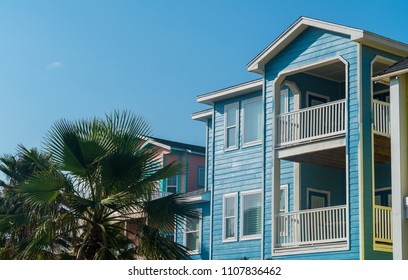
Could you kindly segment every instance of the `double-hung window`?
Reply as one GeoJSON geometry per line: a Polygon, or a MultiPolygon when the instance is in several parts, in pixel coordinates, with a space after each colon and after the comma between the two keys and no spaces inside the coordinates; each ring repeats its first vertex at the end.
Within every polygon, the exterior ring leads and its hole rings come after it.
{"type": "Polygon", "coordinates": [[[195,254],[196,254],[200,253],[201,239],[201,214],[200,212],[200,217],[194,218],[187,218],[185,228],[184,245],[188,248],[190,253],[195,254]]]}
{"type": "Polygon", "coordinates": [[[176,193],[177,189],[177,174],[176,176],[172,176],[167,178],[166,185],[166,192],[172,193],[176,193]]]}
{"type": "Polygon", "coordinates": [[[233,194],[228,194],[224,195],[223,200],[223,241],[226,242],[235,241],[237,240],[238,222],[237,224],[238,206],[238,194],[236,193],[231,193],[233,194]]]}
{"type": "Polygon", "coordinates": [[[241,192],[241,228],[242,226],[241,235],[241,239],[253,239],[261,237],[262,227],[262,200],[261,193],[258,189],[254,191],[241,192]]]}
{"type": "Polygon", "coordinates": [[[239,103],[237,102],[235,103],[229,104],[224,107],[225,123],[225,149],[234,149],[238,147],[238,127],[239,113],[239,103]]]}
{"type": "Polygon", "coordinates": [[[243,112],[243,146],[247,145],[256,144],[260,143],[261,139],[262,129],[262,99],[259,97],[246,100],[242,102],[243,112]]]}

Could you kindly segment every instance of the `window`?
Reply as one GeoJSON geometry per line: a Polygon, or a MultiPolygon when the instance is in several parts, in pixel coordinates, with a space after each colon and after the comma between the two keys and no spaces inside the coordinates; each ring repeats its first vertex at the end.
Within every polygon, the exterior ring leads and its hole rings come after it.
{"type": "Polygon", "coordinates": [[[224,242],[235,241],[237,240],[237,216],[238,204],[237,193],[232,193],[234,194],[230,194],[224,195],[223,200],[223,240],[224,242]]]}
{"type": "Polygon", "coordinates": [[[288,185],[282,185],[280,188],[280,205],[279,212],[282,213],[287,213],[288,211],[288,185]]]}
{"type": "Polygon", "coordinates": [[[307,188],[307,208],[310,209],[321,208],[330,206],[330,192],[328,191],[310,188],[307,188]]]}
{"type": "Polygon", "coordinates": [[[253,98],[242,102],[243,108],[243,145],[254,144],[261,142],[262,122],[262,99],[258,97],[257,98],[253,98]]]}
{"type": "Polygon", "coordinates": [[[198,218],[186,218],[184,245],[185,246],[190,250],[190,253],[196,253],[196,254],[200,253],[201,235],[201,220],[198,216],[198,218]]]}
{"type": "Polygon", "coordinates": [[[253,191],[245,192],[241,193],[241,214],[242,224],[241,239],[250,239],[259,238],[261,235],[261,227],[262,219],[261,221],[262,209],[262,205],[261,192],[257,190],[258,191],[253,191]]]}
{"type": "Polygon", "coordinates": [[[307,107],[317,106],[318,105],[326,103],[330,101],[330,97],[311,92],[307,92],[306,95],[307,103],[307,107]]]}
{"type": "Polygon", "coordinates": [[[197,177],[198,175],[197,179],[198,187],[202,187],[201,188],[205,186],[205,168],[201,166],[199,166],[197,172],[197,177]]]}
{"type": "Polygon", "coordinates": [[[176,193],[177,189],[177,174],[176,176],[172,176],[167,178],[166,192],[172,193],[176,193]]]}
{"type": "Polygon", "coordinates": [[[286,88],[281,90],[280,108],[280,114],[286,113],[289,112],[289,90],[286,88]]]}
{"type": "Polygon", "coordinates": [[[238,147],[238,110],[239,106],[237,102],[232,104],[226,105],[224,109],[225,115],[225,148],[228,149],[233,149],[238,147]]]}

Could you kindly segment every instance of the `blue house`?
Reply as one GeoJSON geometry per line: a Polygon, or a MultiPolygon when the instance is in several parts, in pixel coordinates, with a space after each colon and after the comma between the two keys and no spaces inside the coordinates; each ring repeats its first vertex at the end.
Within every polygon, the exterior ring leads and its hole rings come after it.
{"type": "MultiPolygon", "coordinates": [[[[202,229],[195,234],[200,248],[192,252],[192,258],[200,259],[393,259],[393,246],[400,246],[401,240],[393,240],[396,236],[400,239],[406,229],[401,198],[408,195],[406,175],[394,176],[394,172],[407,173],[403,168],[407,158],[406,137],[400,135],[401,124],[406,128],[406,112],[397,107],[407,97],[390,95],[390,85],[385,81],[371,78],[408,55],[408,45],[362,30],[309,18],[301,17],[252,60],[247,65],[247,70],[261,75],[258,79],[198,96],[197,102],[210,105],[210,109],[193,114],[193,119],[206,123],[206,191],[210,202],[197,199],[197,207],[203,216],[196,228],[202,229]],[[404,225],[396,228],[395,221],[404,225]]],[[[406,258],[400,254],[394,253],[394,258],[406,258]]]]}

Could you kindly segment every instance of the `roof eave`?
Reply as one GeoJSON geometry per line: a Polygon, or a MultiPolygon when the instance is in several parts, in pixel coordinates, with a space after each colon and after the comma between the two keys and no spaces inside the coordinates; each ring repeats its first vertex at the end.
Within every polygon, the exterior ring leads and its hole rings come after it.
{"type": "Polygon", "coordinates": [[[197,112],[192,114],[192,119],[198,121],[206,122],[210,119],[212,118],[212,113],[213,115],[212,109],[208,109],[203,111],[197,112]]]}
{"type": "Polygon", "coordinates": [[[230,87],[210,93],[198,96],[197,98],[197,102],[209,105],[213,105],[215,102],[229,98],[239,96],[260,90],[262,90],[263,84],[263,80],[261,79],[248,82],[234,86],[230,87]]]}

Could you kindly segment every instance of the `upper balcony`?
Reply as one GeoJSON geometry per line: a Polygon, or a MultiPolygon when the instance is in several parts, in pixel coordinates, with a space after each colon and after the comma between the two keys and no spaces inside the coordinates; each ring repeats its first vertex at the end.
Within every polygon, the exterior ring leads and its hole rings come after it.
{"type": "Polygon", "coordinates": [[[336,101],[302,109],[292,112],[285,113],[278,115],[277,120],[278,135],[277,142],[278,147],[288,146],[316,140],[338,136],[346,134],[345,119],[345,99],[341,99],[336,101]]]}

